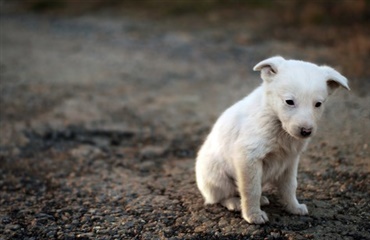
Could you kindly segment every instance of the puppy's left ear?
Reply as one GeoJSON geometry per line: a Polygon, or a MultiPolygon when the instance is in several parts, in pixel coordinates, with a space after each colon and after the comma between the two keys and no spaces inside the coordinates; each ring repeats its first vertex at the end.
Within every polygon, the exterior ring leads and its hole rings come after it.
{"type": "Polygon", "coordinates": [[[321,66],[321,67],[324,71],[326,74],[327,83],[329,95],[330,95],[340,86],[348,90],[350,90],[349,85],[348,87],[348,82],[347,78],[342,75],[334,69],[330,67],[326,66],[321,66]]]}
{"type": "Polygon", "coordinates": [[[280,56],[276,56],[264,60],[257,64],[253,69],[255,71],[261,71],[261,78],[266,81],[270,82],[274,76],[278,73],[280,64],[286,60],[282,57],[280,56]]]}

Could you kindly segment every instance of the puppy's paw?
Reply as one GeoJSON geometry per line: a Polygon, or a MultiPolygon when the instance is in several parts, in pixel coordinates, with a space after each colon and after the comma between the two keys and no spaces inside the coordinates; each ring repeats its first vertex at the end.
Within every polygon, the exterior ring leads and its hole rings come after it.
{"type": "Polygon", "coordinates": [[[269,201],[267,197],[263,196],[261,196],[260,201],[260,205],[262,206],[269,205],[270,202],[269,201]]]}
{"type": "Polygon", "coordinates": [[[308,213],[307,206],[304,204],[297,204],[299,205],[291,206],[287,206],[287,211],[293,214],[300,215],[307,215],[308,213]]]}
{"type": "Polygon", "coordinates": [[[240,198],[236,197],[231,198],[227,199],[226,199],[222,201],[221,200],[221,204],[225,207],[230,211],[240,211],[241,209],[241,202],[240,198]]]}
{"type": "Polygon", "coordinates": [[[266,213],[265,212],[260,210],[261,211],[253,213],[247,214],[246,215],[243,211],[243,217],[248,223],[253,224],[263,224],[269,221],[266,213]]]}

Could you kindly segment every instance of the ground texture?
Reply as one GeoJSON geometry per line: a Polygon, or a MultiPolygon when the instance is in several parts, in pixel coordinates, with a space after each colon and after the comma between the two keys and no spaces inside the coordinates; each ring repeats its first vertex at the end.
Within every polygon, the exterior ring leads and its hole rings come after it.
{"type": "MultiPolygon", "coordinates": [[[[78,15],[69,17],[2,12],[0,22],[0,239],[370,239],[370,160],[369,153],[370,119],[369,76],[366,69],[352,72],[349,64],[337,49],[346,43],[334,44],[309,42],[286,39],[294,29],[281,29],[273,33],[261,30],[258,21],[266,17],[260,12],[255,22],[247,20],[220,25],[218,15],[209,15],[209,22],[190,18],[164,19],[112,16],[107,13],[78,15]],[[195,183],[194,164],[196,153],[218,115],[225,109],[260,84],[259,75],[251,70],[258,61],[276,54],[332,65],[344,71],[352,87],[352,92],[340,91],[329,101],[318,134],[313,139],[301,162],[298,179],[299,185],[297,194],[300,201],[307,204],[310,214],[306,216],[294,216],[283,211],[273,191],[266,193],[272,203],[263,209],[269,214],[270,223],[261,226],[248,224],[238,213],[233,213],[218,205],[205,206],[195,183]]],[[[363,43],[368,35],[347,36],[349,44],[363,43]]],[[[361,60],[369,60],[367,44],[357,66],[369,64],[361,60]]]]}

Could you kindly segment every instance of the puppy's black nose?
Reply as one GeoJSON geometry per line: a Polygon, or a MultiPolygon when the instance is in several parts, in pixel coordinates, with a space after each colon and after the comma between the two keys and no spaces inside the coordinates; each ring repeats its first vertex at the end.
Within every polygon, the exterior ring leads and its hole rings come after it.
{"type": "Polygon", "coordinates": [[[303,137],[307,137],[311,135],[312,131],[312,128],[307,128],[309,129],[305,128],[301,128],[301,132],[300,133],[303,137]]]}

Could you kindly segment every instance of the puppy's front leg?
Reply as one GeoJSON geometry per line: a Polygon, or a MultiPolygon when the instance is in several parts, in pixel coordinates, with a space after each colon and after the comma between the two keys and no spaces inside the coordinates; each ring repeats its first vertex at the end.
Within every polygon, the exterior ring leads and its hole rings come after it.
{"type": "Polygon", "coordinates": [[[305,204],[300,204],[297,199],[296,197],[297,179],[297,173],[299,160],[299,156],[295,158],[294,162],[286,171],[281,177],[278,182],[278,188],[281,199],[282,204],[284,205],[287,211],[293,214],[304,215],[308,214],[308,212],[307,208],[305,204]]]}
{"type": "Polygon", "coordinates": [[[260,202],[262,191],[262,161],[255,161],[248,159],[244,158],[239,159],[238,163],[236,167],[238,188],[241,198],[242,215],[245,220],[249,223],[262,224],[268,221],[267,214],[261,210],[260,206],[260,202]]]}

